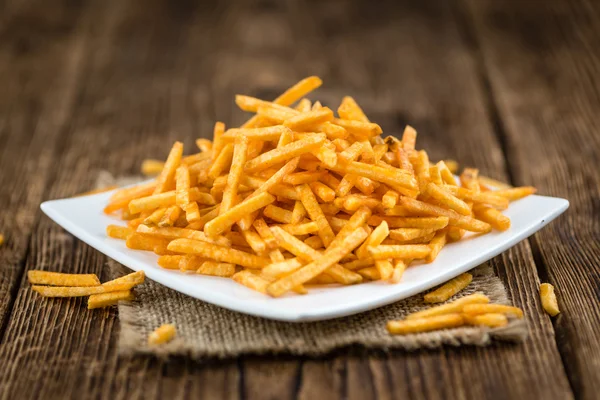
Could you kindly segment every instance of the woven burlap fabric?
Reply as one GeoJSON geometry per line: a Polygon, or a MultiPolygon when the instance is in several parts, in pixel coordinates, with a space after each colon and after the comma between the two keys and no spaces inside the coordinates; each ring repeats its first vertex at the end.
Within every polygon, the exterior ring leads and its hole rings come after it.
{"type": "MultiPolygon", "coordinates": [[[[319,356],[340,348],[357,345],[367,348],[415,350],[421,348],[435,348],[444,345],[458,346],[465,345],[487,345],[496,340],[505,341],[522,341],[527,335],[526,324],[521,320],[512,320],[507,327],[492,329],[481,327],[464,327],[404,336],[392,336],[385,329],[386,321],[400,319],[413,312],[432,307],[424,303],[422,294],[373,310],[359,314],[327,321],[300,323],[279,322],[234,312],[187,296],[147,279],[144,284],[135,288],[135,300],[131,302],[122,302],[118,305],[120,322],[119,351],[124,354],[146,353],[161,356],[177,355],[188,356],[195,359],[235,357],[244,354],[287,354],[319,356]],[[166,323],[173,323],[177,328],[177,336],[172,342],[159,346],[148,346],[147,336],[159,326],[166,323]]],[[[489,266],[484,265],[472,270],[473,282],[449,301],[477,292],[485,293],[494,303],[509,304],[504,285],[489,266]]],[[[114,276],[121,276],[129,272],[124,266],[110,260],[108,264],[114,276]]],[[[108,174],[101,174],[99,186],[115,183],[108,174]]],[[[124,183],[120,178],[116,183],[124,183]]]]}

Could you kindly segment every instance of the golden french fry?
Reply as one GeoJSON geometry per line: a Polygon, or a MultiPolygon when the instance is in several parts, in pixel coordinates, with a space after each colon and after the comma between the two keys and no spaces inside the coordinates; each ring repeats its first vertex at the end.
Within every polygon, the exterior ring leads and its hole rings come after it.
{"type": "Polygon", "coordinates": [[[164,168],[165,164],[163,161],[151,159],[147,159],[142,161],[141,167],[141,171],[143,175],[150,176],[155,176],[160,174],[164,168]]]}
{"type": "MultiPolygon", "coordinates": [[[[369,247],[376,246],[380,245],[383,241],[389,235],[389,231],[388,227],[387,222],[383,221],[378,227],[374,229],[366,241],[357,249],[355,253],[359,259],[364,259],[369,258],[369,247]]],[[[382,279],[387,279],[386,274],[382,274],[382,279]]],[[[377,267],[381,274],[381,272],[381,268],[377,267]]]]}
{"type": "Polygon", "coordinates": [[[103,282],[102,286],[107,292],[114,291],[130,289],[144,282],[145,278],[145,274],[143,270],[140,270],[104,283],[103,282]]]}
{"type": "Polygon", "coordinates": [[[88,299],[88,309],[92,309],[108,307],[116,304],[120,301],[130,301],[134,299],[134,297],[131,290],[122,290],[113,292],[91,295],[88,299]]]}
{"type": "Polygon", "coordinates": [[[294,185],[298,185],[304,183],[308,183],[315,182],[321,178],[325,173],[325,171],[306,171],[302,172],[299,172],[288,175],[284,177],[283,182],[289,184],[294,185]]]}
{"type": "Polygon", "coordinates": [[[463,215],[471,215],[471,210],[469,206],[463,201],[456,197],[451,193],[445,190],[437,185],[433,183],[428,183],[425,187],[425,193],[431,197],[437,200],[442,205],[463,215]]]}
{"type": "Polygon", "coordinates": [[[380,279],[384,280],[389,279],[392,275],[394,271],[394,267],[390,261],[388,260],[376,260],[375,265],[379,273],[380,277],[380,279]]]}
{"type": "Polygon", "coordinates": [[[549,315],[554,317],[560,313],[556,296],[554,286],[548,283],[542,283],[540,286],[540,294],[542,305],[544,309],[549,315]]]}
{"type": "MultiPolygon", "coordinates": [[[[481,203],[490,205],[502,210],[508,208],[509,201],[505,198],[496,194],[498,192],[479,192],[479,188],[477,185],[477,191],[475,191],[464,188],[453,186],[444,186],[444,190],[445,189],[454,194],[459,198],[476,203],[481,203]]],[[[476,183],[478,181],[472,181],[476,183]]]]}
{"type": "Polygon", "coordinates": [[[429,244],[431,251],[426,258],[426,263],[430,263],[434,261],[441,250],[446,243],[447,239],[447,235],[446,230],[441,230],[436,233],[434,237],[429,244]]]}
{"type": "Polygon", "coordinates": [[[335,237],[327,219],[323,213],[310,187],[306,184],[303,184],[296,187],[296,191],[302,203],[311,219],[318,224],[319,231],[319,235],[326,246],[329,246],[335,237]]]}
{"type": "Polygon", "coordinates": [[[399,283],[405,270],[407,265],[406,264],[403,260],[396,260],[394,264],[393,271],[390,278],[390,282],[393,283],[399,283]]]}
{"type": "Polygon", "coordinates": [[[297,225],[291,224],[281,225],[280,227],[292,235],[299,236],[317,232],[320,230],[316,222],[309,222],[302,224],[295,224],[297,225]]]}
{"type": "Polygon", "coordinates": [[[157,262],[160,267],[167,269],[179,269],[179,265],[181,261],[181,259],[185,256],[177,255],[164,255],[159,257],[157,262]]]}
{"type": "Polygon", "coordinates": [[[239,272],[238,272],[233,275],[233,280],[249,288],[265,294],[267,293],[267,288],[269,284],[269,281],[260,276],[255,274],[248,270],[244,270],[239,272]]]}
{"type": "Polygon", "coordinates": [[[250,140],[274,141],[280,139],[281,135],[292,133],[292,132],[287,126],[281,125],[277,125],[273,126],[254,128],[230,129],[222,136],[223,140],[234,141],[236,138],[245,137],[250,140]]]}
{"type": "Polygon", "coordinates": [[[270,204],[271,205],[267,205],[263,211],[263,215],[268,218],[274,221],[283,223],[288,224],[292,223],[292,211],[287,210],[270,204]]]}
{"type": "Polygon", "coordinates": [[[312,236],[304,240],[305,245],[306,244],[315,250],[324,248],[324,245],[321,238],[318,236],[312,236]]]}
{"type": "Polygon", "coordinates": [[[262,272],[267,275],[278,278],[290,273],[296,270],[305,264],[298,257],[289,259],[274,263],[271,264],[262,269],[262,272]]]}
{"type": "Polygon", "coordinates": [[[330,188],[324,184],[320,182],[313,182],[309,184],[309,185],[315,195],[325,202],[329,202],[333,201],[336,195],[335,191],[330,188]]]}
{"type": "Polygon", "coordinates": [[[235,273],[235,265],[228,263],[221,263],[209,261],[205,261],[197,270],[198,275],[199,274],[223,277],[232,277],[235,273]]]}
{"type": "Polygon", "coordinates": [[[28,282],[32,284],[43,285],[73,287],[100,286],[100,282],[96,274],[69,274],[37,270],[31,270],[27,272],[28,282]]]}
{"type": "Polygon", "coordinates": [[[239,136],[236,140],[231,167],[223,195],[219,213],[221,216],[232,208],[238,196],[238,191],[243,170],[247,157],[249,140],[246,136],[239,136]]]}
{"type": "Polygon", "coordinates": [[[367,139],[371,138],[382,133],[382,129],[378,124],[374,123],[352,120],[338,119],[334,119],[332,123],[341,127],[345,129],[350,134],[360,138],[367,139]]]}
{"type": "Polygon", "coordinates": [[[182,211],[180,207],[175,205],[167,208],[164,214],[158,223],[158,227],[172,227],[176,223],[180,216],[182,211]]]}
{"type": "Polygon", "coordinates": [[[259,171],[309,152],[319,147],[325,141],[325,136],[321,134],[315,134],[287,145],[267,152],[245,163],[245,168],[246,172],[250,173],[259,171]]]}
{"type": "Polygon", "coordinates": [[[349,96],[345,96],[342,101],[338,109],[338,115],[343,119],[350,120],[354,120],[363,122],[368,123],[369,121],[363,111],[353,98],[349,96]]]}
{"type": "Polygon", "coordinates": [[[426,245],[379,245],[377,246],[369,247],[368,251],[371,257],[376,260],[382,260],[394,258],[395,259],[423,259],[431,252],[430,248],[426,245]]]}
{"type": "Polygon", "coordinates": [[[491,231],[491,225],[467,216],[462,216],[452,210],[444,209],[444,208],[407,197],[401,197],[400,201],[403,206],[413,212],[431,215],[449,217],[449,225],[464,229],[469,231],[486,233],[491,231]]]}
{"type": "Polygon", "coordinates": [[[3,244],[5,240],[5,236],[2,234],[0,234],[0,245],[2,245],[3,244]]]}
{"type": "Polygon", "coordinates": [[[493,193],[495,196],[499,196],[507,199],[510,201],[514,201],[535,193],[537,192],[537,189],[533,187],[516,187],[514,188],[506,189],[494,191],[493,193]]]}
{"type": "MultiPolygon", "coordinates": [[[[77,287],[67,287],[49,286],[45,286],[33,285],[31,289],[44,297],[80,297],[103,293],[107,293],[107,290],[101,286],[77,287]]],[[[128,288],[122,287],[121,290],[125,290],[128,288]]]]}
{"type": "Polygon", "coordinates": [[[410,334],[457,327],[464,325],[465,322],[463,316],[459,314],[444,314],[446,315],[441,315],[423,319],[414,319],[398,321],[388,321],[387,326],[387,330],[392,334],[410,334]]]}
{"type": "Polygon", "coordinates": [[[149,335],[148,339],[148,343],[150,346],[163,344],[171,341],[176,335],[176,327],[172,324],[163,324],[149,335]]]}
{"type": "Polygon", "coordinates": [[[329,108],[323,107],[322,109],[307,112],[296,115],[288,119],[284,123],[284,125],[292,130],[297,131],[304,131],[315,127],[316,125],[333,120],[333,112],[329,108]]]}
{"type": "Polygon", "coordinates": [[[131,249],[136,250],[140,250],[153,251],[156,246],[165,246],[168,244],[168,240],[162,238],[156,237],[151,237],[143,235],[137,233],[133,233],[128,236],[126,240],[126,246],[131,249]]]}
{"type": "Polygon", "coordinates": [[[515,317],[520,319],[523,318],[523,311],[517,307],[499,304],[469,304],[462,307],[462,313],[468,315],[479,315],[483,314],[494,313],[503,314],[515,317]]]}
{"type": "Polygon", "coordinates": [[[403,133],[402,138],[402,145],[404,150],[407,151],[415,150],[415,147],[417,134],[416,130],[412,127],[407,125],[403,133]]]}
{"type": "Polygon", "coordinates": [[[467,273],[464,273],[449,281],[435,290],[426,294],[424,297],[424,301],[427,303],[439,303],[443,302],[447,300],[459,292],[470,284],[473,278],[471,274],[467,273]]]}
{"type": "Polygon", "coordinates": [[[510,219],[504,215],[499,211],[497,209],[480,204],[473,205],[473,211],[476,217],[480,220],[490,224],[494,228],[503,231],[510,229],[511,223],[510,219]]]}
{"type": "Polygon", "coordinates": [[[507,326],[508,322],[506,315],[498,313],[486,313],[488,314],[475,315],[463,314],[463,319],[464,317],[466,323],[470,325],[482,325],[487,326],[493,328],[507,326]]]}
{"type": "Polygon", "coordinates": [[[225,213],[220,215],[207,223],[204,227],[204,230],[207,235],[213,237],[225,231],[238,221],[242,219],[245,215],[252,213],[266,206],[275,201],[275,199],[270,193],[260,193],[260,194],[251,198],[247,199],[233,207],[225,213]]]}
{"type": "Polygon", "coordinates": [[[301,99],[295,108],[298,111],[302,112],[306,112],[311,111],[312,104],[310,100],[306,98],[302,98],[304,99],[301,99]]]}
{"type": "Polygon", "coordinates": [[[118,239],[125,240],[129,237],[128,236],[135,232],[133,230],[132,228],[115,225],[108,225],[106,229],[106,232],[107,236],[118,239]]]}
{"type": "Polygon", "coordinates": [[[374,281],[376,280],[380,280],[381,276],[379,270],[376,266],[372,266],[370,267],[362,268],[358,270],[357,269],[357,273],[363,277],[363,278],[374,281]]]}
{"type": "Polygon", "coordinates": [[[399,198],[399,193],[392,190],[388,190],[382,198],[382,204],[384,208],[389,209],[393,208],[396,205],[399,198]]]}
{"type": "Polygon", "coordinates": [[[301,201],[295,201],[294,207],[292,211],[292,214],[290,223],[295,224],[297,224],[301,222],[306,215],[306,210],[303,205],[301,201]]]}
{"type": "Polygon", "coordinates": [[[175,252],[187,254],[194,254],[212,260],[239,265],[249,268],[262,268],[270,263],[269,259],[233,249],[222,247],[214,244],[187,239],[177,239],[169,242],[168,249],[175,252]]]}
{"type": "Polygon", "coordinates": [[[159,208],[151,213],[148,217],[144,219],[143,224],[150,226],[155,225],[157,225],[163,217],[166,211],[166,208],[159,208]]]}
{"type": "Polygon", "coordinates": [[[179,165],[181,161],[183,150],[183,144],[180,142],[175,142],[170,152],[164,167],[156,181],[156,187],[153,193],[156,195],[173,189],[175,185],[174,179],[176,170],[179,165]]]}
{"type": "Polygon", "coordinates": [[[513,187],[512,186],[508,184],[489,177],[479,175],[478,179],[479,183],[497,189],[502,190],[506,189],[510,189],[513,187]]]}
{"type": "MultiPolygon", "coordinates": [[[[176,191],[172,190],[164,193],[134,199],[129,202],[128,201],[130,213],[135,214],[146,211],[151,211],[160,208],[169,207],[176,204],[176,191]]],[[[208,193],[201,192],[196,188],[194,188],[189,191],[190,197],[190,201],[208,205],[215,205],[215,199],[208,193]]]]}

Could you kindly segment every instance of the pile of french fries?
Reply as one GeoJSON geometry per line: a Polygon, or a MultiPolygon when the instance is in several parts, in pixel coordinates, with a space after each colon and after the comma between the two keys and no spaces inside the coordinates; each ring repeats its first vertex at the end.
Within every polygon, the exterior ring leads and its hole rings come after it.
{"type": "Polygon", "coordinates": [[[331,109],[304,97],[323,83],[316,77],[309,77],[293,86],[272,102],[238,94],[235,100],[240,109],[256,114],[239,128],[226,129],[222,122],[215,123],[213,140],[197,139],[198,153],[183,156],[183,143],[175,142],[165,163],[149,161],[144,164],[144,173],[159,172],[155,181],[119,190],[113,194],[104,212],[119,215],[128,226],[111,225],[106,228],[108,236],[125,240],[128,248],[156,252],[160,257],[158,263],[165,268],[231,278],[248,287],[275,297],[291,292],[306,293],[306,285],[335,283],[345,285],[374,280],[399,282],[405,269],[413,262],[433,262],[446,243],[460,240],[467,231],[483,234],[510,228],[510,220],[500,212],[511,202],[535,192],[531,187],[492,189],[493,180],[479,177],[477,169],[466,169],[460,176],[460,187],[445,161],[431,163],[426,152],[415,148],[417,132],[411,126],[406,128],[400,140],[392,136],[382,137],[382,127],[370,121],[353,98],[345,96],[335,114],[331,109]]]}

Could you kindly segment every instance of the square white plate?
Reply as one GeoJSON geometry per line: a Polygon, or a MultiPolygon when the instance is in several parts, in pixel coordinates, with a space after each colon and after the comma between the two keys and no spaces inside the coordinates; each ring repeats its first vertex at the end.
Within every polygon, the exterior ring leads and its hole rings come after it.
{"type": "Polygon", "coordinates": [[[107,192],[96,195],[44,202],[41,207],[44,213],[76,237],[118,262],[136,271],[143,270],[150,279],[185,294],[234,311],[271,319],[294,322],[314,321],[341,317],[377,308],[422,292],[467,271],[499,254],[539,230],[567,209],[570,203],[564,199],[539,196],[530,196],[515,202],[504,212],[512,221],[512,227],[504,232],[495,232],[481,236],[471,236],[459,242],[446,245],[433,263],[412,266],[406,270],[400,283],[371,282],[345,287],[322,286],[310,289],[307,295],[290,294],[279,298],[272,298],[244,287],[231,279],[198,275],[163,269],[157,265],[157,256],[149,252],[129,250],[124,241],[106,237],[105,231],[107,224],[123,224],[115,218],[105,215],[102,211],[112,192],[107,192]]]}

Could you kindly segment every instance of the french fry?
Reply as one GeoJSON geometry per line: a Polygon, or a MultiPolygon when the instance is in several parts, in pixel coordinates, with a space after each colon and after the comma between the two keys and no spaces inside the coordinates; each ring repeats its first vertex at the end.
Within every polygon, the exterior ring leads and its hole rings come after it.
{"type": "Polygon", "coordinates": [[[324,245],[321,238],[318,236],[312,236],[304,240],[304,243],[316,250],[319,249],[324,248],[324,245]]]}
{"type": "Polygon", "coordinates": [[[274,197],[268,193],[262,193],[254,197],[247,199],[241,203],[233,207],[225,213],[220,215],[207,223],[204,227],[204,230],[207,235],[213,237],[225,231],[235,223],[240,220],[246,215],[258,210],[266,206],[275,201],[274,197]]]}
{"type": "Polygon", "coordinates": [[[166,343],[171,341],[176,335],[176,327],[172,324],[163,324],[149,335],[148,340],[148,345],[154,346],[166,343]]]}
{"type": "Polygon", "coordinates": [[[332,123],[341,127],[345,129],[350,134],[360,138],[367,139],[373,137],[382,133],[382,129],[379,125],[374,123],[351,120],[338,119],[334,119],[332,123]]]}
{"type": "Polygon", "coordinates": [[[542,305],[544,309],[549,315],[554,317],[560,313],[556,296],[554,286],[548,283],[542,283],[540,286],[540,294],[542,305]]]}
{"type": "Polygon", "coordinates": [[[179,269],[179,265],[181,261],[181,259],[185,256],[177,255],[164,255],[159,257],[157,262],[160,267],[167,269],[179,269]]]}
{"type": "Polygon", "coordinates": [[[471,216],[471,210],[469,206],[463,201],[456,197],[454,195],[433,183],[428,183],[425,187],[425,193],[431,197],[437,200],[442,205],[463,215],[471,216]]]}
{"type": "Polygon", "coordinates": [[[153,193],[156,195],[173,189],[175,185],[174,179],[176,170],[179,165],[181,161],[183,150],[183,144],[180,142],[175,142],[170,152],[164,167],[157,179],[156,187],[153,193]]]}
{"type": "MultiPolygon", "coordinates": [[[[33,285],[31,289],[44,297],[80,297],[103,293],[107,293],[107,290],[101,286],[79,287],[69,287],[47,286],[33,285]]],[[[121,290],[127,290],[125,287],[121,290]]]]}
{"type": "Polygon", "coordinates": [[[447,300],[459,292],[470,284],[473,278],[471,274],[467,273],[464,273],[449,281],[435,290],[426,294],[424,297],[424,301],[427,303],[439,303],[443,302],[447,300]]]}
{"type": "Polygon", "coordinates": [[[482,203],[490,205],[502,210],[508,208],[508,200],[505,198],[496,194],[498,192],[485,192],[473,191],[468,189],[452,186],[445,186],[445,190],[446,189],[460,198],[473,202],[478,203],[482,203]]]}
{"type": "Polygon", "coordinates": [[[415,147],[417,134],[416,130],[412,127],[407,125],[403,133],[402,138],[402,145],[404,150],[406,151],[410,151],[415,150],[415,147]]]}
{"type": "Polygon", "coordinates": [[[246,162],[249,142],[247,136],[241,136],[236,139],[231,167],[223,195],[220,207],[219,214],[222,215],[231,209],[236,201],[239,187],[244,165],[246,162]]]}
{"type": "Polygon", "coordinates": [[[223,140],[230,141],[234,141],[238,138],[245,137],[249,140],[274,141],[280,139],[281,135],[292,133],[292,131],[287,127],[283,125],[276,125],[274,126],[254,128],[230,129],[222,136],[223,140]]]}
{"type": "Polygon", "coordinates": [[[208,177],[215,179],[224,171],[230,166],[233,157],[234,145],[233,143],[227,143],[223,147],[211,166],[208,172],[208,177]]]}
{"type": "Polygon", "coordinates": [[[310,222],[302,224],[291,224],[281,225],[280,227],[289,233],[293,235],[298,236],[314,233],[319,231],[319,228],[316,222],[312,221],[314,222],[310,222]]]}
{"type": "Polygon", "coordinates": [[[221,153],[223,147],[225,143],[221,138],[225,131],[225,124],[222,122],[216,122],[214,126],[213,133],[213,147],[211,153],[211,161],[214,162],[221,153]]]}
{"type": "Polygon", "coordinates": [[[271,231],[266,223],[263,218],[259,218],[254,221],[253,226],[256,230],[265,243],[268,249],[273,249],[277,248],[277,244],[276,240],[271,231]]]}
{"type": "Polygon", "coordinates": [[[204,153],[211,152],[213,143],[209,140],[204,138],[200,138],[195,140],[195,142],[200,151],[204,153]]]}
{"type": "Polygon", "coordinates": [[[133,233],[128,236],[126,240],[126,246],[133,250],[140,250],[153,251],[156,246],[165,246],[168,244],[168,240],[161,238],[145,236],[137,233],[133,233]]]}
{"type": "Polygon", "coordinates": [[[486,206],[481,204],[477,204],[473,206],[473,211],[476,217],[480,220],[490,224],[493,228],[501,231],[505,231],[509,229],[511,225],[510,219],[504,215],[499,211],[491,207],[486,206]]]}
{"type": "Polygon", "coordinates": [[[168,227],[149,227],[141,225],[137,228],[137,232],[145,235],[149,235],[169,239],[184,238],[212,243],[225,247],[231,246],[231,242],[225,237],[221,236],[214,238],[208,237],[204,232],[186,228],[168,227]]]}
{"type": "Polygon", "coordinates": [[[130,301],[134,299],[134,297],[131,290],[122,290],[113,292],[91,295],[88,299],[88,309],[92,309],[108,307],[116,304],[120,301],[130,301]]]}
{"type": "Polygon", "coordinates": [[[154,210],[148,217],[144,219],[143,224],[150,226],[155,225],[156,225],[160,222],[164,215],[166,211],[166,208],[161,208],[154,210]]]}
{"type": "Polygon", "coordinates": [[[251,227],[249,229],[241,231],[242,235],[251,248],[255,254],[264,255],[267,249],[266,243],[262,239],[258,233],[251,227]]]}
{"type": "Polygon", "coordinates": [[[108,225],[106,229],[107,236],[118,239],[125,240],[129,237],[128,236],[135,232],[133,230],[132,228],[114,225],[108,225]]]}
{"type": "Polygon", "coordinates": [[[315,134],[279,148],[274,149],[246,162],[245,167],[246,172],[250,173],[259,171],[309,152],[319,147],[325,141],[325,136],[320,134],[315,134]]]}
{"type": "Polygon", "coordinates": [[[328,167],[334,167],[337,163],[337,154],[335,151],[335,147],[331,144],[331,148],[326,145],[327,143],[321,146],[314,154],[324,165],[328,167]]]}
{"type": "Polygon", "coordinates": [[[430,263],[434,261],[441,250],[446,243],[447,239],[447,234],[445,230],[441,230],[436,233],[434,237],[429,244],[431,251],[426,258],[426,263],[430,263]]]}
{"type": "Polygon", "coordinates": [[[175,252],[187,254],[194,254],[212,260],[239,265],[249,268],[259,269],[271,263],[269,259],[233,249],[222,247],[214,244],[187,239],[177,239],[169,242],[168,249],[175,252]]]}
{"type": "Polygon", "coordinates": [[[144,282],[145,278],[145,274],[143,270],[139,270],[119,278],[114,279],[110,281],[103,283],[102,286],[106,292],[130,289],[144,282]]]}
{"type": "Polygon", "coordinates": [[[491,231],[491,226],[486,223],[467,216],[462,216],[452,210],[448,210],[441,207],[403,196],[400,200],[401,204],[412,212],[430,215],[449,217],[449,225],[464,229],[469,231],[486,233],[491,231]]]}
{"type": "Polygon", "coordinates": [[[306,215],[306,210],[302,204],[302,202],[297,200],[298,201],[295,201],[294,207],[292,211],[292,214],[290,223],[295,224],[297,224],[301,222],[306,215]]]}
{"type": "Polygon", "coordinates": [[[390,261],[388,260],[376,260],[375,265],[379,273],[380,277],[380,279],[384,280],[389,279],[392,275],[394,271],[394,267],[390,261]]]}
{"type": "Polygon", "coordinates": [[[394,190],[388,190],[382,198],[382,204],[384,208],[389,209],[393,208],[397,203],[399,196],[398,192],[392,191],[394,190]]]}
{"type": "Polygon", "coordinates": [[[176,171],[176,195],[175,197],[177,206],[184,208],[190,203],[190,177],[189,168],[185,165],[181,165],[176,171]]]}
{"type": "Polygon", "coordinates": [[[393,271],[390,278],[390,282],[392,283],[396,283],[400,282],[401,279],[406,268],[406,263],[402,260],[396,260],[394,264],[393,271]]]}
{"type": "MultiPolygon", "coordinates": [[[[176,191],[172,190],[161,194],[148,196],[131,200],[129,203],[129,212],[135,214],[147,211],[151,211],[160,208],[169,207],[176,204],[176,191]]],[[[213,205],[216,203],[214,198],[209,193],[205,193],[196,188],[194,188],[189,191],[191,202],[196,202],[207,205],[213,205]]]]}
{"type": "Polygon", "coordinates": [[[284,123],[285,126],[292,130],[297,131],[301,131],[313,128],[317,125],[326,122],[333,120],[333,112],[328,108],[324,107],[318,110],[312,111],[299,114],[288,119],[284,123]]]}
{"type": "Polygon", "coordinates": [[[313,193],[310,187],[305,184],[303,184],[296,187],[296,191],[302,203],[311,219],[316,222],[319,228],[319,235],[326,246],[329,246],[333,240],[335,236],[313,193]]]}
{"type": "Polygon", "coordinates": [[[363,111],[353,98],[349,96],[345,96],[342,101],[338,109],[338,114],[342,119],[359,121],[367,123],[370,122],[366,116],[363,111]]]}
{"type": "Polygon", "coordinates": [[[147,159],[142,161],[141,168],[141,174],[148,176],[155,176],[161,173],[164,168],[165,163],[163,161],[151,159],[147,159]]]}
{"type": "Polygon", "coordinates": [[[235,272],[235,265],[228,263],[219,263],[210,261],[206,261],[197,269],[197,273],[199,274],[223,277],[232,277],[235,272]]]}
{"type": "Polygon", "coordinates": [[[180,217],[182,211],[180,207],[175,205],[168,208],[166,210],[162,217],[158,223],[158,227],[172,227],[180,217]]]}
{"type": "Polygon", "coordinates": [[[428,256],[431,250],[428,246],[424,245],[381,245],[377,246],[368,247],[368,251],[371,257],[376,260],[382,260],[394,258],[395,259],[422,259],[428,256]]]}
{"type": "Polygon", "coordinates": [[[439,161],[436,165],[437,167],[443,182],[449,185],[456,186],[457,184],[453,174],[443,160],[439,161]]]}
{"type": "Polygon", "coordinates": [[[375,266],[370,266],[372,267],[368,267],[360,269],[356,272],[364,278],[370,280],[374,281],[379,280],[381,279],[381,275],[378,268],[375,266]]]}
{"type": "Polygon", "coordinates": [[[489,177],[479,175],[478,179],[479,183],[493,188],[502,190],[506,189],[510,189],[513,187],[512,186],[508,184],[489,177]]]}
{"type": "Polygon", "coordinates": [[[463,319],[464,317],[466,323],[470,325],[480,325],[487,326],[493,328],[507,326],[508,322],[506,315],[499,313],[486,313],[488,314],[475,315],[463,314],[463,319]]]}
{"type": "Polygon", "coordinates": [[[306,112],[311,111],[311,108],[312,104],[310,100],[306,98],[304,98],[300,100],[295,108],[295,110],[302,112],[306,112]]]}
{"type": "Polygon", "coordinates": [[[27,273],[29,283],[37,285],[63,286],[68,287],[76,287],[97,286],[101,284],[98,278],[95,274],[69,274],[37,270],[29,270],[27,273]]]}
{"type": "Polygon", "coordinates": [[[437,231],[436,229],[424,228],[401,228],[397,229],[390,230],[389,234],[390,238],[400,241],[407,241],[427,236],[437,231]]]}
{"type": "MultiPolygon", "coordinates": [[[[376,246],[380,245],[383,241],[389,234],[389,229],[386,221],[382,221],[382,223],[374,229],[368,238],[355,252],[359,260],[369,258],[368,248],[372,246],[376,246]]],[[[384,274],[382,274],[382,279],[387,279],[387,277],[384,277],[384,274]]],[[[381,267],[380,269],[378,265],[378,269],[381,274],[381,267]]]]}
{"type": "Polygon", "coordinates": [[[309,184],[309,185],[315,195],[325,202],[329,202],[333,201],[336,195],[335,191],[330,188],[324,184],[320,182],[313,182],[309,184]]]}
{"type": "Polygon", "coordinates": [[[366,239],[367,233],[363,228],[348,235],[343,245],[341,245],[329,249],[318,259],[271,284],[267,288],[267,292],[272,296],[277,297],[288,291],[295,286],[303,284],[315,277],[337,263],[346,255],[353,251],[360,243],[366,239]]]}
{"type": "Polygon", "coordinates": [[[490,300],[488,297],[480,293],[473,294],[462,297],[449,303],[433,307],[410,314],[405,319],[414,319],[427,318],[444,314],[461,313],[464,308],[468,305],[479,304],[488,304],[490,300]]]}
{"type": "Polygon", "coordinates": [[[233,280],[256,291],[266,294],[269,281],[255,274],[248,270],[244,270],[239,272],[238,272],[233,275],[233,280]]]}
{"type": "Polygon", "coordinates": [[[499,196],[507,199],[510,201],[514,201],[528,196],[537,192],[537,189],[533,187],[516,187],[514,188],[506,189],[494,191],[493,193],[495,196],[499,196]]]}
{"type": "Polygon", "coordinates": [[[517,307],[499,304],[471,304],[465,305],[462,309],[462,313],[468,315],[479,315],[491,313],[505,314],[506,315],[521,319],[523,318],[523,311],[517,307]]]}
{"type": "Polygon", "coordinates": [[[396,321],[388,321],[386,328],[391,334],[400,335],[417,333],[443,329],[455,328],[464,325],[465,321],[461,314],[445,314],[443,315],[435,316],[423,319],[415,319],[396,321]]]}
{"type": "Polygon", "coordinates": [[[287,175],[283,178],[283,182],[287,184],[296,185],[314,182],[320,179],[325,173],[325,171],[306,171],[304,172],[299,172],[287,175]]]}
{"type": "Polygon", "coordinates": [[[154,191],[156,187],[156,182],[150,182],[152,183],[140,185],[130,188],[123,189],[114,193],[109,203],[104,209],[104,213],[109,214],[119,210],[127,208],[130,202],[136,199],[151,195],[154,191]]]}

